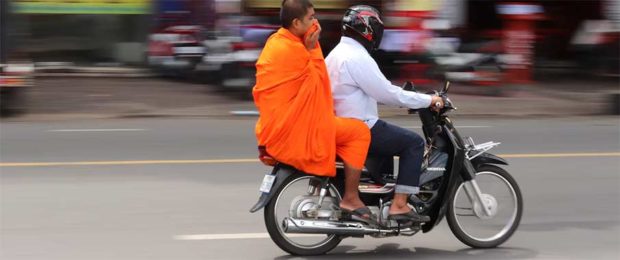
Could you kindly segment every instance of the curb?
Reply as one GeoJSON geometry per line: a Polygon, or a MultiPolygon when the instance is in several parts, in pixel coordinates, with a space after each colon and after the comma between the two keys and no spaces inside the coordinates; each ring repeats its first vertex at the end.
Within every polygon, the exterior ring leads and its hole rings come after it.
{"type": "Polygon", "coordinates": [[[145,78],[157,76],[152,73],[94,73],[82,73],[84,72],[76,73],[57,73],[59,72],[54,73],[44,72],[46,73],[38,72],[34,73],[35,78],[41,78],[45,77],[50,78],[54,77],[63,78],[145,78]]]}
{"type": "Polygon", "coordinates": [[[112,77],[127,78],[134,78],[153,77],[157,75],[147,68],[125,67],[98,66],[92,67],[85,67],[77,66],[69,62],[49,62],[47,63],[35,63],[34,76],[39,77],[104,77],[108,78],[112,77]]]}
{"type": "MultiPolygon", "coordinates": [[[[481,106],[470,99],[459,107],[457,98],[457,107],[463,108],[449,113],[453,116],[460,118],[540,118],[586,116],[604,116],[620,114],[620,93],[602,93],[591,100],[542,100],[532,103],[525,99],[522,107],[518,106],[518,100],[513,100],[508,104],[503,104],[501,100],[485,100],[476,102],[487,102],[489,107],[481,106]]],[[[69,111],[57,113],[27,113],[13,117],[4,117],[1,121],[41,121],[95,119],[120,119],[143,118],[229,118],[234,119],[255,118],[259,115],[255,107],[249,102],[241,102],[233,104],[198,106],[179,108],[162,109],[155,107],[146,107],[140,111],[120,110],[115,111],[105,110],[82,113],[73,113],[69,111]]],[[[399,108],[380,106],[379,111],[380,117],[387,118],[410,117],[405,108],[399,108]]]]}

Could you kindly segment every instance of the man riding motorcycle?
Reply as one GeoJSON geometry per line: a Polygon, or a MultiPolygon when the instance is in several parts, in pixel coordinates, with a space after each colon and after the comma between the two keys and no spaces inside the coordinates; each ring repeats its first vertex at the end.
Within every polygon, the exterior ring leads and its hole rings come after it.
{"type": "Polygon", "coordinates": [[[344,15],[342,22],[342,37],[340,42],[331,52],[325,60],[331,83],[335,111],[337,116],[341,117],[354,118],[364,121],[371,131],[371,140],[368,157],[391,158],[396,155],[400,157],[394,198],[389,210],[389,218],[398,221],[426,222],[430,220],[428,216],[419,215],[407,205],[407,200],[411,194],[417,194],[419,190],[419,182],[424,151],[424,139],[414,132],[380,120],[378,116],[377,101],[387,105],[406,107],[413,109],[432,107],[437,110],[443,108],[443,101],[441,97],[409,92],[391,84],[381,72],[376,62],[370,55],[380,44],[382,38],[384,26],[379,13],[375,8],[364,5],[357,5],[349,8],[344,15]]]}

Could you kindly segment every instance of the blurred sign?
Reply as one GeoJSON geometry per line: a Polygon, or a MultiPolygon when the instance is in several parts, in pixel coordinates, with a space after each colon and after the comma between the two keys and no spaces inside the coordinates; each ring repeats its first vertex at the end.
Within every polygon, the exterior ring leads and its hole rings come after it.
{"type": "MultiPolygon", "coordinates": [[[[343,9],[347,7],[347,0],[312,0],[315,9],[343,9]]],[[[282,0],[247,0],[247,7],[252,8],[273,8],[280,9],[282,2],[282,0]]]]}
{"type": "Polygon", "coordinates": [[[146,14],[150,12],[152,0],[13,0],[13,9],[15,13],[30,14],[146,14]]]}
{"type": "Polygon", "coordinates": [[[438,9],[438,18],[445,19],[450,21],[450,27],[457,27],[466,25],[466,16],[467,12],[466,8],[467,4],[467,1],[462,1],[442,0],[439,8],[438,9]]]}
{"type": "Polygon", "coordinates": [[[503,4],[497,5],[497,10],[499,14],[508,15],[527,15],[543,13],[544,11],[541,5],[523,4],[515,3],[513,4],[503,4]]]}
{"type": "Polygon", "coordinates": [[[511,4],[501,4],[497,6],[497,11],[502,15],[503,23],[503,42],[506,55],[504,59],[506,69],[505,74],[507,82],[512,83],[530,83],[532,78],[532,69],[533,65],[536,24],[536,20],[542,18],[544,10],[540,5],[517,3],[511,4]]]}
{"type": "Polygon", "coordinates": [[[438,9],[440,3],[437,3],[441,1],[433,0],[396,0],[394,6],[394,11],[433,11],[438,9]]]}
{"type": "Polygon", "coordinates": [[[604,5],[603,8],[605,15],[606,18],[614,22],[617,28],[620,29],[620,1],[616,0],[607,0],[604,5]]]}

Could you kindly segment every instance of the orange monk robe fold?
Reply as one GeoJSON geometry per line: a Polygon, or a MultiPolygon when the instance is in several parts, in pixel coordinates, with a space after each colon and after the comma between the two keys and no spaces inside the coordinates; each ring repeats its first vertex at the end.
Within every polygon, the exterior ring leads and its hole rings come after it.
{"type": "Polygon", "coordinates": [[[335,154],[354,167],[362,168],[365,160],[370,138],[369,130],[360,120],[335,118],[330,85],[322,52],[319,46],[311,51],[307,50],[301,40],[289,31],[281,28],[269,38],[257,62],[256,84],[253,89],[254,101],[259,110],[260,116],[255,129],[259,145],[265,146],[269,154],[277,160],[305,172],[321,176],[335,176],[335,154]]]}

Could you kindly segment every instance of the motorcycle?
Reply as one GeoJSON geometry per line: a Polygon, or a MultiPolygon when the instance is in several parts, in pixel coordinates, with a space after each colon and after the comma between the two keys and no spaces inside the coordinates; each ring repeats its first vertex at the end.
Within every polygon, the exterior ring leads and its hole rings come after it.
{"type": "MultiPolygon", "coordinates": [[[[439,112],[428,108],[409,111],[411,115],[417,113],[422,123],[426,144],[419,194],[409,196],[408,204],[418,213],[429,216],[431,220],[425,223],[402,223],[387,218],[395,187],[395,179],[391,158],[383,158],[383,162],[368,163],[362,174],[359,187],[360,197],[375,216],[377,221],[368,223],[353,220],[338,207],[344,188],[344,165],[337,162],[337,176],[332,178],[308,175],[282,163],[278,163],[261,148],[259,158],[265,163],[273,166],[273,170],[265,176],[259,189],[261,193],[259,200],[249,211],[254,213],[263,208],[265,225],[272,240],[283,250],[293,255],[315,255],[324,254],[336,247],[344,238],[369,236],[379,238],[398,236],[412,236],[421,231],[425,233],[431,231],[445,216],[452,232],[463,243],[474,248],[491,248],[499,246],[510,238],[519,226],[523,210],[523,199],[517,183],[509,173],[497,165],[508,165],[507,161],[487,152],[501,143],[493,142],[475,144],[471,138],[462,138],[447,114],[456,108],[447,95],[451,83],[446,82],[442,90],[436,93],[443,98],[445,106],[439,112]],[[370,164],[383,166],[369,168],[370,164]]],[[[407,83],[404,90],[414,91],[412,83],[407,83]]]]}

